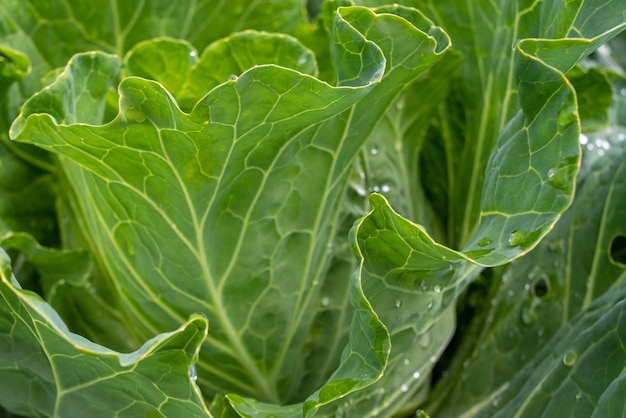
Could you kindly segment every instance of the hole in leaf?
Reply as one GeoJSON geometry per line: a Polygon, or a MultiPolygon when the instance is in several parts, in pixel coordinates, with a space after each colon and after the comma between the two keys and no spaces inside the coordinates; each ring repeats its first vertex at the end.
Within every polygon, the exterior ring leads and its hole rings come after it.
{"type": "Polygon", "coordinates": [[[544,298],[549,292],[549,282],[545,276],[541,276],[534,281],[531,288],[532,294],[536,297],[540,298],[544,298]]]}
{"type": "Polygon", "coordinates": [[[619,235],[614,237],[609,247],[609,255],[613,263],[621,266],[626,267],[626,235],[619,235]]]}

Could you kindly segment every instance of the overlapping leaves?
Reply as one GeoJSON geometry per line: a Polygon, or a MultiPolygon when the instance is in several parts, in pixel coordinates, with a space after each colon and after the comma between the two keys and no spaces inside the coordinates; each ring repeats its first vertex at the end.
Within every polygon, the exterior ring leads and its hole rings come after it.
{"type": "MultiPolygon", "coordinates": [[[[11,133],[20,141],[32,143],[57,154],[68,187],[63,200],[78,218],[76,240],[88,244],[98,267],[96,282],[76,282],[86,290],[105,287],[123,308],[124,319],[133,323],[129,338],[140,341],[181,326],[193,312],[204,312],[212,325],[198,362],[198,378],[207,395],[235,392],[212,403],[216,415],[229,415],[234,407],[241,416],[388,416],[413,409],[429,386],[424,382],[453,331],[455,300],[482,269],[526,255],[552,227],[571,201],[579,162],[580,121],[575,93],[564,73],[622,29],[620,11],[583,1],[564,10],[538,2],[513,2],[509,6],[456,4],[456,8],[427,3],[424,7],[448,26],[460,53],[441,57],[450,44],[447,35],[419,12],[401,6],[338,8],[330,33],[338,88],[317,80],[313,54],[292,38],[248,31],[212,44],[198,58],[199,37],[186,42],[163,38],[133,46],[147,22],[155,22],[159,4],[139,6],[132,2],[124,5],[137,13],[104,49],[120,54],[131,49],[125,60],[98,52],[76,56],[56,81],[27,102],[11,133]],[[431,205],[416,198],[397,204],[422,222],[434,221],[434,236],[463,247],[459,252],[434,241],[424,228],[400,217],[378,193],[370,197],[371,212],[355,224],[351,240],[359,265],[348,281],[351,264],[336,247],[337,220],[355,212],[350,193],[359,207],[365,186],[393,197],[435,197],[431,205]],[[445,180],[427,188],[427,171],[418,165],[436,152],[427,169],[443,162],[445,180]],[[397,156],[402,179],[395,183],[379,159],[397,156]],[[461,54],[466,60],[459,73],[467,91],[458,94],[447,76],[455,73],[461,54]],[[349,173],[362,146],[376,127],[374,135],[352,178],[349,173]],[[451,92],[463,98],[463,113],[455,100],[443,100],[451,92]],[[471,25],[451,25],[459,15],[468,16],[471,25]],[[427,143],[440,132],[445,144],[440,147],[427,143]],[[339,319],[337,330],[328,330],[327,318],[339,319]],[[444,83],[440,91],[428,85],[429,79],[444,83]],[[463,141],[453,138],[462,130],[469,134],[463,141]],[[120,67],[124,78],[115,93],[120,67]],[[506,48],[521,37],[513,52],[506,48]],[[119,112],[112,100],[119,93],[119,112]],[[436,212],[443,202],[445,218],[436,212]],[[460,145],[462,158],[452,156],[460,145]],[[479,22],[491,22],[478,32],[479,22]],[[353,314],[350,330],[344,328],[353,314]]],[[[549,360],[532,362],[521,374],[550,388],[569,384],[567,367],[590,369],[589,340],[610,351],[620,336],[610,329],[622,316],[622,306],[603,299],[589,309],[596,314],[576,317],[549,360]],[[589,339],[579,332],[589,323],[596,324],[589,339]]],[[[78,352],[74,361],[97,362],[103,350],[68,333],[55,315],[39,318],[36,306],[48,306],[5,280],[2,292],[24,301],[25,310],[7,317],[39,322],[59,336],[59,351],[69,342],[78,352]]],[[[188,355],[172,376],[193,391],[165,398],[184,401],[176,407],[203,408],[188,375],[191,355],[200,342],[196,332],[190,352],[184,339],[173,338],[167,349],[188,355]]],[[[558,406],[526,390],[520,377],[498,401],[496,407],[538,409],[558,406]]],[[[608,373],[596,389],[609,385],[601,408],[612,409],[624,384],[608,373]]],[[[109,351],[115,375],[126,375],[127,360],[109,351]]],[[[162,388],[141,394],[150,406],[164,400],[162,388]]],[[[45,405],[71,417],[63,395],[45,405]]],[[[187,24],[156,29],[155,35],[171,35],[194,26],[187,24]]],[[[68,18],[61,10],[45,29],[55,33],[68,18]]],[[[179,332],[182,336],[193,323],[199,331],[204,320],[193,316],[179,332]]],[[[40,342],[28,330],[18,337],[34,346],[40,342]]],[[[23,251],[29,244],[15,236],[12,242],[23,251]]],[[[12,410],[30,412],[25,405],[6,403],[12,410]]],[[[160,334],[155,344],[168,340],[174,334],[160,334]]],[[[56,358],[49,347],[39,358],[56,358]]],[[[107,397],[111,388],[98,388],[98,394],[107,397]]],[[[87,386],[99,379],[83,375],[87,386]]],[[[13,369],[29,364],[21,358],[13,369]]],[[[97,393],[74,399],[77,404],[97,393]]],[[[192,412],[171,409],[169,415],[192,412]]],[[[30,34],[40,40],[41,28],[30,34]]]]}
{"type": "MultiPolygon", "coordinates": [[[[119,60],[101,53],[78,55],[56,82],[28,101],[12,129],[16,137],[60,154],[63,170],[76,193],[68,198],[75,201],[94,254],[110,278],[129,317],[133,318],[136,335],[147,337],[179,325],[190,312],[204,312],[213,324],[198,365],[199,380],[206,390],[241,393],[276,402],[288,401],[297,387],[306,352],[299,342],[305,338],[318,302],[316,298],[327,261],[326,243],[332,238],[333,221],[351,161],[368,132],[404,83],[422,74],[446,48],[445,35],[415,11],[399,8],[379,10],[379,15],[366,8],[343,9],[336,17],[333,50],[337,57],[339,87],[335,88],[299,72],[271,65],[255,67],[210,91],[188,114],[181,112],[167,92],[157,83],[131,76],[119,85],[120,115],[107,125],[98,126],[107,110],[106,95],[115,81],[119,60]],[[397,40],[395,48],[382,49],[387,39],[397,40]]],[[[355,317],[349,345],[338,368],[327,383],[304,402],[304,414],[377,379],[384,367],[388,349],[387,334],[360,291],[358,274],[351,291],[355,317]]],[[[245,412],[245,403],[232,396],[231,400],[245,412]]],[[[305,50],[291,48],[298,62],[305,50]]],[[[286,46],[292,41],[284,37],[274,38],[286,46]]]]}

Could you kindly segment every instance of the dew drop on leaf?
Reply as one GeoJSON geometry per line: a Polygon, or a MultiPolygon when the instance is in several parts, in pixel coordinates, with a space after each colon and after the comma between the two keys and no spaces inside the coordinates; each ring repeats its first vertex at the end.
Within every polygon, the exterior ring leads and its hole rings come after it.
{"type": "Polygon", "coordinates": [[[370,150],[370,154],[373,155],[377,155],[379,151],[378,150],[377,148],[371,148],[370,150]]]}
{"type": "Polygon", "coordinates": [[[510,234],[509,241],[508,241],[510,246],[518,246],[522,244],[527,240],[528,234],[526,231],[522,230],[516,230],[510,234]]]}
{"type": "Polygon", "coordinates": [[[440,285],[435,285],[433,289],[435,293],[440,293],[442,289],[440,285]]]}
{"type": "Polygon", "coordinates": [[[238,76],[234,74],[232,74],[228,76],[228,80],[231,81],[236,81],[238,80],[238,76]]]}
{"type": "Polygon", "coordinates": [[[401,391],[404,393],[408,392],[408,386],[405,384],[404,383],[401,387],[401,391]]]}
{"type": "Polygon", "coordinates": [[[492,244],[492,240],[488,237],[483,237],[478,243],[479,246],[484,247],[489,245],[492,244]]]}
{"type": "Polygon", "coordinates": [[[576,352],[571,350],[568,350],[565,354],[563,358],[563,363],[567,366],[573,366],[576,362],[578,358],[576,352]]]}
{"type": "Polygon", "coordinates": [[[529,301],[523,304],[521,311],[521,320],[524,325],[530,325],[534,322],[536,318],[536,314],[534,310],[534,305],[533,307],[532,301],[529,301]]]}
{"type": "Polygon", "coordinates": [[[567,191],[571,188],[572,184],[571,173],[573,167],[565,165],[566,166],[555,168],[551,168],[548,172],[548,179],[551,186],[556,189],[567,191]]]}
{"type": "Polygon", "coordinates": [[[575,399],[578,400],[580,400],[583,396],[584,395],[580,392],[577,392],[575,395],[575,399]]]}
{"type": "Polygon", "coordinates": [[[195,382],[196,380],[197,382],[197,375],[196,368],[195,364],[191,366],[189,371],[190,379],[195,382]]]}
{"type": "Polygon", "coordinates": [[[585,134],[581,134],[579,138],[579,141],[581,145],[587,145],[589,143],[589,139],[585,134]]]}
{"type": "Polygon", "coordinates": [[[403,360],[403,364],[406,365],[410,364],[409,363],[409,359],[407,358],[406,358],[403,360]]]}
{"type": "Polygon", "coordinates": [[[330,304],[330,298],[326,296],[321,299],[321,302],[322,306],[329,306],[330,304]]]}
{"type": "Polygon", "coordinates": [[[398,308],[402,305],[402,301],[400,300],[396,300],[395,303],[395,307],[398,308]]]}
{"type": "Polygon", "coordinates": [[[417,380],[418,379],[419,379],[421,375],[419,371],[417,371],[413,373],[413,378],[417,380]]]}

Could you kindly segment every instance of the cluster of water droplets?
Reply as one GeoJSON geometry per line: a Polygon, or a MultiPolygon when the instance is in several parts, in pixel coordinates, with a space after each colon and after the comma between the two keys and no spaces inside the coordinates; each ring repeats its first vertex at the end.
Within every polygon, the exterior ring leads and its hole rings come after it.
{"type": "MultiPolygon", "coordinates": [[[[611,143],[607,139],[599,137],[592,140],[586,135],[581,133],[580,138],[580,143],[586,150],[590,152],[594,151],[597,152],[598,156],[602,156],[611,149],[611,143]]],[[[617,139],[622,141],[626,138],[626,134],[620,132],[617,139]]]]}

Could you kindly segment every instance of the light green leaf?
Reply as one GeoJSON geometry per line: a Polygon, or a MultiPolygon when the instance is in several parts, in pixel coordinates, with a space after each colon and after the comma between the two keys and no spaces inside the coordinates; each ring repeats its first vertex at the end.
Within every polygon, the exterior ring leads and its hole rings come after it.
{"type": "Polygon", "coordinates": [[[295,39],[285,35],[249,31],[234,34],[213,43],[207,47],[199,58],[195,49],[187,42],[168,39],[146,41],[135,46],[125,57],[125,73],[130,76],[138,76],[158,81],[164,85],[169,91],[174,93],[178,103],[183,110],[191,110],[198,100],[214,87],[231,79],[235,79],[245,71],[255,66],[267,64],[274,64],[296,70],[314,77],[317,73],[315,57],[295,39]]]}
{"type": "MultiPolygon", "coordinates": [[[[355,310],[349,344],[336,371],[305,384],[319,389],[302,397],[299,378],[316,365],[305,362],[315,347],[304,344],[320,305],[318,297],[329,260],[327,246],[334,235],[338,207],[355,155],[378,120],[405,84],[427,71],[448,47],[446,35],[416,11],[395,7],[374,11],[364,8],[341,8],[336,17],[332,46],[340,87],[333,87],[301,72],[268,64],[251,68],[237,78],[213,88],[188,114],[180,111],[169,93],[158,83],[133,76],[120,82],[120,115],[110,123],[99,126],[106,107],[104,97],[116,78],[119,60],[101,53],[78,54],[54,84],[25,103],[23,114],[13,125],[13,136],[59,154],[63,169],[76,193],[74,199],[97,261],[111,280],[139,337],[146,338],[180,324],[191,312],[204,312],[212,323],[212,332],[205,342],[198,366],[198,380],[208,393],[236,392],[230,402],[245,412],[247,405],[264,408],[262,403],[241,399],[242,395],[277,404],[304,401],[299,407],[305,415],[380,378],[388,352],[388,335],[362,294],[357,275],[349,292],[355,310]]],[[[323,366],[337,365],[339,354],[323,366]]]]}
{"type": "MultiPolygon", "coordinates": [[[[578,179],[577,195],[571,208],[532,253],[506,267],[501,274],[494,275],[490,293],[485,296],[492,304],[478,307],[479,312],[470,328],[446,379],[442,381],[433,400],[437,415],[455,417],[465,413],[471,417],[474,405],[481,406],[497,400],[503,388],[529,362],[537,362],[542,348],[553,345],[551,338],[578,315],[587,315],[583,312],[599,297],[606,293],[613,293],[626,279],[622,250],[626,229],[624,225],[626,201],[626,174],[624,160],[626,153],[624,126],[613,126],[610,130],[581,136],[585,151],[581,173],[578,179]]],[[[606,388],[608,383],[596,381],[598,388],[606,388]]],[[[589,416],[590,412],[581,409],[580,416],[589,416]]],[[[599,412],[605,407],[595,399],[599,412]]],[[[590,347],[596,340],[587,340],[590,347]]]]}
{"type": "MultiPolygon", "coordinates": [[[[363,285],[365,294],[390,332],[392,347],[389,364],[384,377],[371,387],[354,395],[358,399],[353,406],[342,410],[346,415],[371,416],[391,416],[407,397],[419,390],[420,383],[410,381],[412,370],[430,371],[430,357],[436,360],[440,352],[434,347],[427,353],[406,357],[407,352],[412,353],[434,322],[440,327],[445,320],[441,316],[457,299],[466,287],[479,273],[483,266],[499,265],[528,253],[550,230],[571,202],[580,156],[580,121],[577,113],[575,93],[564,74],[583,58],[625,28],[623,24],[615,27],[595,28],[600,33],[596,38],[572,40],[522,40],[516,45],[514,73],[516,86],[510,85],[522,108],[504,127],[488,161],[481,202],[480,222],[478,229],[460,253],[436,243],[423,228],[399,217],[379,195],[372,198],[372,212],[356,224],[354,235],[363,256],[363,285]],[[436,308],[433,314],[427,311],[429,306],[436,308]]],[[[513,97],[506,93],[505,104],[513,97]]],[[[453,331],[449,328],[445,342],[453,331]]]]}
{"type": "Polygon", "coordinates": [[[0,292],[1,296],[0,345],[0,370],[4,378],[0,382],[0,396],[2,405],[13,413],[65,417],[73,417],[85,414],[96,417],[128,417],[146,414],[161,417],[182,416],[209,417],[197,387],[189,376],[189,369],[197,357],[199,348],[207,332],[207,320],[195,314],[176,331],[160,335],[133,353],[120,354],[94,344],[75,334],[70,333],[53,309],[32,292],[22,290],[11,273],[10,261],[4,251],[0,249],[0,292]],[[119,396],[121,387],[137,391],[126,396],[119,396]]]}

